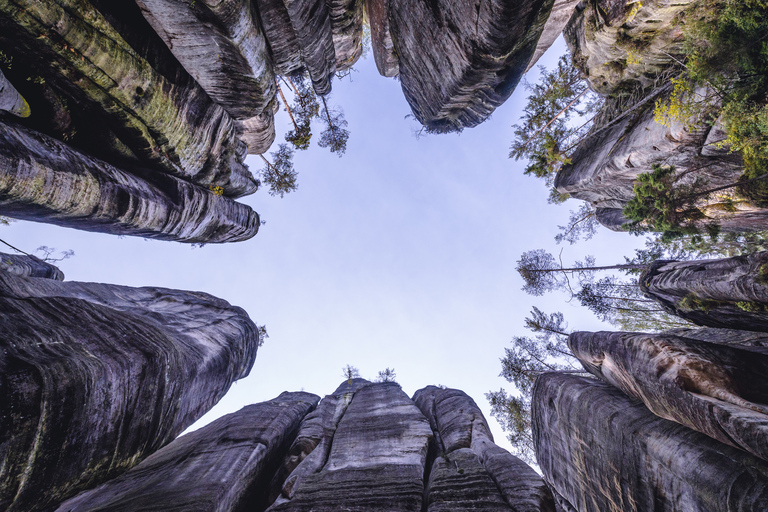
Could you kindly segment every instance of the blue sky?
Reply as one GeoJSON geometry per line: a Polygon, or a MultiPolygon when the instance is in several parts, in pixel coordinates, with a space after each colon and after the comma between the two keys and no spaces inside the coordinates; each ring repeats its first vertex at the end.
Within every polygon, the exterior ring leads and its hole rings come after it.
{"type": "MultiPolygon", "coordinates": [[[[188,245],[88,233],[54,226],[19,221],[0,229],[0,238],[29,252],[42,245],[75,250],[76,256],[59,264],[68,279],[138,286],[158,286],[208,292],[244,308],[256,323],[268,325],[269,338],[259,352],[251,375],[235,384],[227,395],[196,427],[248,404],[270,399],[284,391],[304,390],[321,395],[331,393],[342,380],[342,367],[351,363],[369,380],[386,367],[394,368],[400,384],[409,395],[428,384],[440,384],[464,390],[484,409],[498,444],[508,447],[504,434],[490,415],[484,392],[510,386],[498,376],[504,349],[513,335],[526,335],[522,322],[533,304],[548,312],[562,310],[571,327],[582,330],[606,329],[591,314],[564,302],[564,296],[529,297],[520,290],[522,282],[514,268],[521,252],[540,247],[556,253],[563,247],[564,262],[595,253],[599,265],[621,261],[639,242],[637,238],[604,230],[591,241],[574,246],[555,246],[556,227],[567,222],[569,210],[580,206],[575,200],[560,206],[548,205],[544,183],[521,174],[525,163],[507,159],[508,148],[527,93],[522,86],[485,124],[456,135],[413,137],[417,126],[396,80],[379,77],[371,56],[357,64],[352,80],[334,81],[332,102],[343,107],[351,134],[343,159],[313,144],[309,150],[296,153],[299,189],[280,200],[262,191],[240,200],[253,207],[266,222],[256,237],[248,242],[192,248],[188,245]]],[[[561,38],[540,62],[551,67],[566,48],[561,38]]],[[[278,114],[278,143],[287,129],[287,114],[278,114]]],[[[262,166],[260,157],[248,157],[253,172],[262,166]]],[[[535,82],[535,69],[527,78],[535,82]]]]}

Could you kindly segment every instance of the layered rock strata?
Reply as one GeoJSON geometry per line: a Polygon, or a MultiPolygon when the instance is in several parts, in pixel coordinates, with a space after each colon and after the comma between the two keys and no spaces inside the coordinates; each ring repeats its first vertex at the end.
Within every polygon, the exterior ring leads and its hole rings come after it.
{"type": "Polygon", "coordinates": [[[0,253],[0,272],[4,272],[15,275],[19,277],[32,277],[52,279],[60,281],[64,281],[64,273],[57,267],[34,256],[28,255],[20,255],[0,253]]]}
{"type": "Polygon", "coordinates": [[[533,389],[532,410],[533,438],[539,464],[546,480],[555,490],[563,510],[612,512],[655,511],[745,511],[762,510],[768,508],[768,464],[764,461],[679,424],[656,417],[639,401],[629,398],[611,386],[596,379],[564,374],[546,374],[539,377],[533,389]]]}
{"type": "Polygon", "coordinates": [[[483,510],[492,511],[555,511],[555,505],[551,493],[542,479],[530,466],[493,443],[493,437],[482,413],[474,401],[462,391],[429,386],[415,393],[413,400],[429,421],[434,434],[430,449],[434,457],[426,486],[427,511],[483,510]]]}
{"type": "Polygon", "coordinates": [[[682,261],[657,261],[640,277],[639,283],[644,293],[655,300],[668,311],[698,325],[763,332],[768,332],[768,251],[750,255],[716,260],[682,261]]]}
{"type": "Polygon", "coordinates": [[[764,378],[768,373],[768,348],[728,346],[670,334],[611,333],[607,332],[576,332],[569,337],[569,346],[586,370],[617,388],[629,396],[641,400],[650,411],[658,416],[681,424],[705,434],[712,438],[748,452],[764,460],[768,460],[768,406],[768,387],[764,383],[764,378]]]}
{"type": "Polygon", "coordinates": [[[495,0],[475,3],[440,0],[433,2],[412,2],[408,0],[389,0],[389,22],[399,63],[399,75],[403,92],[417,120],[429,130],[436,132],[456,131],[479,124],[510,96],[531,59],[553,4],[553,0],[495,0]]]}
{"type": "Polygon", "coordinates": [[[398,58],[394,47],[394,43],[390,29],[390,22],[388,14],[389,0],[366,0],[365,5],[366,15],[370,26],[371,47],[376,66],[379,74],[385,77],[396,77],[399,73],[399,67],[398,58]]]}
{"type": "Polygon", "coordinates": [[[306,414],[315,407],[320,397],[307,393],[286,393],[272,400],[248,406],[235,413],[229,414],[198,430],[180,437],[152,455],[120,477],[65,502],[58,508],[58,512],[111,511],[115,512],[158,511],[176,510],[210,512],[232,512],[245,509],[263,493],[263,483],[276,459],[284,452],[306,414]]]}
{"type": "Polygon", "coordinates": [[[577,6],[581,0],[555,0],[550,14],[545,24],[534,53],[525,70],[526,73],[535,66],[537,62],[563,32],[569,21],[572,17],[577,6]]]}
{"type": "Polygon", "coordinates": [[[257,233],[260,225],[259,216],[248,206],[175,177],[134,169],[134,174],[127,173],[105,162],[84,154],[57,140],[25,128],[0,122],[0,212],[15,218],[44,222],[91,231],[193,243],[210,243],[231,242],[249,239],[257,233]]]}
{"type": "Polygon", "coordinates": [[[22,278],[0,269],[0,411],[0,509],[25,512],[47,510],[79,492],[121,474],[168,443],[212,407],[228,390],[233,381],[249,374],[260,341],[256,327],[243,310],[204,293],[152,288],[136,288],[92,283],[62,282],[46,278],[22,278]]]}

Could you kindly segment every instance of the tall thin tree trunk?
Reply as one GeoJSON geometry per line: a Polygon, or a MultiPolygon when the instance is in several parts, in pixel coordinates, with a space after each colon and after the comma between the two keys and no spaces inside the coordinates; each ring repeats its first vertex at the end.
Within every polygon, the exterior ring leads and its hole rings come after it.
{"type": "Polygon", "coordinates": [[[288,113],[297,133],[299,132],[299,129],[287,101],[281,88],[278,79],[276,81],[277,88],[286,110],[288,113]]]}

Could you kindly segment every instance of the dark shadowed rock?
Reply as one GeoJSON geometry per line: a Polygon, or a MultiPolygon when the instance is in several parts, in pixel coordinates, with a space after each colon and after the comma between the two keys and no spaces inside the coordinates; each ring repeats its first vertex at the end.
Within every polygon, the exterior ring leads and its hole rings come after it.
{"type": "Polygon", "coordinates": [[[34,277],[52,279],[60,281],[64,281],[64,274],[59,268],[36,257],[31,255],[16,255],[0,253],[0,272],[6,272],[19,277],[34,277]]]}
{"type": "Polygon", "coordinates": [[[433,2],[405,0],[391,0],[389,7],[392,34],[399,61],[400,81],[405,96],[417,120],[429,130],[438,132],[457,131],[480,124],[511,95],[532,56],[554,0],[494,0],[483,2],[437,0],[433,2]]]}
{"type": "Polygon", "coordinates": [[[249,0],[200,0],[192,3],[179,0],[136,0],[147,20],[162,38],[178,60],[210,97],[220,105],[236,120],[244,120],[261,114],[276,94],[275,77],[266,41],[258,20],[258,14],[249,0]]]}
{"type": "Polygon", "coordinates": [[[329,10],[334,45],[336,69],[340,71],[351,68],[362,54],[364,4],[363,0],[326,0],[329,10]]]}
{"type": "Polygon", "coordinates": [[[715,260],[683,261],[657,261],[640,277],[639,282],[644,293],[655,300],[668,311],[698,325],[764,332],[768,329],[768,251],[751,255],[715,260]]]}
{"type": "Polygon", "coordinates": [[[763,380],[768,371],[768,349],[728,346],[667,334],[614,333],[604,332],[591,333],[577,332],[569,337],[569,346],[586,370],[616,387],[629,396],[642,401],[650,411],[660,417],[677,422],[768,461],[768,406],[768,387],[763,380]]]}
{"type": "Polygon", "coordinates": [[[647,410],[641,402],[629,398],[613,387],[599,380],[564,374],[545,374],[538,378],[533,390],[532,409],[533,436],[538,461],[545,478],[565,502],[575,510],[601,512],[682,511],[751,511],[768,509],[768,464],[753,456],[680,425],[657,417],[647,410]]]}
{"type": "Polygon", "coordinates": [[[372,51],[378,71],[382,76],[389,77],[396,77],[399,73],[399,69],[398,58],[394,48],[394,44],[390,30],[389,9],[390,0],[367,0],[365,3],[366,15],[370,26],[371,44],[372,51]]]}
{"type": "Polygon", "coordinates": [[[147,170],[143,172],[146,179],[138,177],[140,169],[133,169],[135,174],[129,174],[102,161],[88,156],[55,139],[19,126],[0,122],[0,213],[16,218],[44,222],[91,231],[195,243],[231,242],[249,239],[257,233],[260,225],[259,216],[250,207],[183,180],[147,170]]]}
{"type": "Polygon", "coordinates": [[[19,117],[29,117],[31,111],[27,102],[0,71],[0,110],[8,112],[19,117]]]}
{"type": "Polygon", "coordinates": [[[18,277],[0,271],[0,411],[0,509],[14,511],[46,510],[83,490],[117,476],[169,442],[212,407],[226,393],[233,381],[249,374],[260,341],[256,327],[244,311],[208,294],[156,288],[141,288],[18,277]]]}
{"type": "Polygon", "coordinates": [[[551,493],[542,479],[532,468],[495,444],[484,416],[474,401],[462,391],[429,386],[416,392],[412,400],[429,420],[434,436],[431,446],[432,462],[426,492],[429,511],[479,510],[496,511],[541,511],[554,512],[555,506],[551,493]]]}
{"type": "Polygon", "coordinates": [[[227,415],[200,429],[175,440],[120,477],[65,502],[57,511],[102,511],[125,512],[178,510],[208,512],[225,512],[242,510],[263,491],[263,482],[274,461],[285,452],[303,417],[317,405],[318,396],[307,393],[285,393],[275,399],[246,407],[235,413],[227,415]]]}
{"type": "MultiPolygon", "coordinates": [[[[331,397],[324,398],[315,412],[306,419],[317,436],[317,418],[322,418],[323,437],[315,449],[299,463],[287,480],[280,497],[269,510],[273,512],[284,511],[310,511],[317,512],[346,510],[363,512],[388,511],[421,511],[424,475],[429,439],[433,436],[426,419],[395,383],[372,384],[359,378],[343,384],[331,397]]],[[[299,438],[308,436],[300,431],[299,438]]]]}
{"type": "Polygon", "coordinates": [[[247,169],[236,157],[237,134],[231,117],[219,106],[192,80],[177,80],[151,64],[140,52],[130,44],[93,3],[86,0],[22,0],[18,2],[3,0],[0,4],[0,44],[16,55],[24,55],[25,61],[59,89],[66,92],[69,104],[91,113],[117,135],[121,144],[128,147],[144,166],[191,181],[206,187],[212,184],[223,188],[227,196],[238,196],[252,193],[258,185],[247,169]]]}

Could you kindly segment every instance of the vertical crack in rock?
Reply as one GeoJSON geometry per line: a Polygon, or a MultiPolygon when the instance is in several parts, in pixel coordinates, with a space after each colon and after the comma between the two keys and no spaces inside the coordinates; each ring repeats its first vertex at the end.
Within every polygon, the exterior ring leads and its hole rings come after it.
{"type": "Polygon", "coordinates": [[[399,59],[399,75],[403,92],[416,118],[430,131],[439,132],[457,131],[480,124],[511,95],[532,56],[553,4],[553,0],[488,0],[479,5],[473,2],[390,0],[389,13],[395,49],[399,59]]]}
{"type": "Polygon", "coordinates": [[[28,277],[45,278],[60,281],[64,281],[64,274],[59,268],[32,255],[13,255],[4,253],[0,253],[0,272],[5,272],[16,275],[18,277],[28,277]]]}
{"type": "Polygon", "coordinates": [[[639,284],[644,293],[655,300],[667,311],[699,325],[762,332],[768,331],[768,252],[723,259],[692,261],[655,261],[639,279],[639,284]]]}
{"type": "Polygon", "coordinates": [[[586,370],[634,398],[641,400],[649,410],[658,416],[681,424],[768,461],[768,386],[764,382],[768,369],[768,349],[749,349],[700,341],[667,334],[612,333],[604,332],[593,333],[577,332],[569,337],[569,346],[586,370]]]}
{"type": "Polygon", "coordinates": [[[544,481],[525,463],[494,444],[489,428],[482,413],[473,400],[461,391],[430,386],[415,392],[413,400],[428,419],[442,450],[435,460],[428,481],[424,483],[428,489],[428,506],[422,510],[434,512],[466,509],[496,511],[538,511],[555,512],[555,504],[552,496],[544,481]]]}
{"type": "Polygon", "coordinates": [[[318,412],[324,408],[324,437],[316,449],[305,458],[286,482],[283,494],[290,494],[290,499],[279,498],[268,511],[272,512],[293,511],[334,512],[344,509],[371,512],[396,510],[406,512],[418,512],[421,508],[424,466],[428,445],[432,435],[426,419],[395,383],[372,384],[362,379],[353,379],[351,384],[344,383],[332,396],[343,402],[345,395],[354,394],[342,415],[337,413],[343,405],[324,399],[318,407],[318,412]],[[327,461],[323,445],[338,418],[339,422],[332,435],[332,443],[327,445],[327,461]],[[293,480],[294,474],[302,477],[293,480]]]}
{"type": "Polygon", "coordinates": [[[627,397],[617,389],[597,379],[564,374],[546,374],[539,377],[533,389],[532,408],[533,438],[538,461],[546,479],[576,510],[595,510],[610,512],[705,510],[743,512],[768,509],[768,464],[760,459],[678,424],[654,416],[641,402],[627,397]]]}
{"type": "Polygon", "coordinates": [[[175,440],[120,477],[65,502],[59,507],[58,512],[91,511],[118,512],[178,510],[208,512],[232,512],[251,509],[265,488],[263,484],[275,462],[281,458],[303,419],[316,405],[319,397],[306,393],[286,393],[272,400],[246,407],[235,413],[227,415],[200,429],[175,440]]]}
{"type": "Polygon", "coordinates": [[[208,294],[155,288],[140,288],[17,277],[0,271],[0,343],[3,348],[0,365],[0,509],[25,512],[47,510],[84,489],[114,478],[166,444],[213,406],[226,392],[233,381],[249,374],[259,344],[257,330],[244,311],[208,294]]]}
{"type": "Polygon", "coordinates": [[[158,72],[130,46],[95,7],[87,0],[1,0],[0,6],[3,47],[34,61],[39,69],[45,70],[45,77],[68,94],[72,103],[99,113],[120,138],[145,165],[207,187],[211,184],[222,187],[227,196],[239,196],[254,192],[257,183],[245,166],[234,158],[237,136],[232,120],[223,108],[214,103],[194,81],[178,85],[158,72]]]}
{"type": "MultiPolygon", "coordinates": [[[[260,223],[258,214],[249,207],[177,178],[146,171],[144,179],[120,170],[107,163],[88,156],[59,141],[19,126],[0,122],[0,212],[13,218],[49,223],[91,231],[193,243],[215,243],[241,241],[253,237],[258,231],[260,223]]],[[[138,169],[133,169],[135,174],[141,174],[138,169]]]]}

